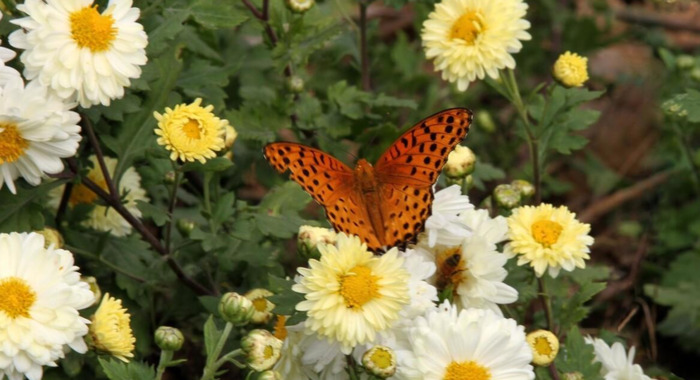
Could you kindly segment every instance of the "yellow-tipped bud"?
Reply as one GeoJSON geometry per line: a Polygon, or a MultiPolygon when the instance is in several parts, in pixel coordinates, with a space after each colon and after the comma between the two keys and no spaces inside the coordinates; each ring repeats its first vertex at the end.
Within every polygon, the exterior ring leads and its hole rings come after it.
{"type": "Polygon", "coordinates": [[[223,295],[219,303],[219,311],[222,318],[226,321],[239,326],[247,324],[251,319],[255,311],[252,303],[249,299],[234,292],[230,292],[223,295]]]}
{"type": "Polygon", "coordinates": [[[49,227],[45,227],[45,228],[36,232],[44,236],[45,241],[44,243],[45,249],[52,245],[56,248],[62,248],[64,244],[64,240],[62,236],[56,229],[49,227]]]}
{"type": "Polygon", "coordinates": [[[292,12],[297,13],[303,13],[309,10],[315,4],[315,0],[286,0],[285,2],[287,6],[292,12]]]}
{"type": "Polygon", "coordinates": [[[258,380],[283,380],[282,376],[279,372],[271,370],[267,370],[263,372],[258,376],[258,380]]]}
{"type": "Polygon", "coordinates": [[[241,347],[246,354],[248,366],[256,371],[260,372],[272,368],[279,358],[281,354],[281,349],[283,342],[272,335],[269,331],[261,329],[254,329],[247,334],[241,341],[241,347]]]}
{"type": "Polygon", "coordinates": [[[533,364],[540,366],[549,366],[554,360],[559,350],[559,342],[556,336],[552,332],[545,330],[537,330],[530,333],[525,337],[532,350],[533,356],[533,364]]]}
{"type": "Polygon", "coordinates": [[[304,89],[305,84],[303,79],[301,77],[297,76],[293,76],[289,78],[288,78],[286,82],[287,87],[290,92],[295,93],[301,93],[304,89]]]}
{"type": "Polygon", "coordinates": [[[396,358],[392,349],[385,346],[378,345],[373,347],[364,354],[362,358],[362,365],[373,375],[382,378],[387,378],[393,376],[396,371],[396,358]]]}
{"type": "Polygon", "coordinates": [[[224,139],[225,149],[230,149],[233,145],[238,135],[238,134],[234,128],[234,127],[230,125],[226,125],[225,130],[225,134],[224,139]]]}
{"type": "Polygon", "coordinates": [[[502,184],[495,187],[493,193],[493,197],[496,202],[498,206],[507,209],[511,209],[519,206],[522,198],[520,191],[516,188],[511,185],[507,184],[502,184]]]}
{"type": "Polygon", "coordinates": [[[273,315],[271,311],[274,309],[275,305],[266,298],[273,295],[273,293],[266,289],[258,288],[248,291],[244,296],[252,302],[254,312],[250,322],[257,324],[264,324],[268,322],[273,315]]]}
{"type": "Polygon", "coordinates": [[[446,176],[452,178],[463,178],[472,173],[473,173],[476,162],[476,156],[470,148],[459,145],[448,155],[448,158],[443,170],[446,176]]]}
{"type": "Polygon", "coordinates": [[[337,239],[337,234],[334,230],[325,228],[324,228],[305,225],[300,227],[298,236],[297,245],[299,252],[302,257],[310,259],[313,258],[317,259],[321,256],[318,250],[318,244],[335,244],[337,239]]]}
{"type": "Polygon", "coordinates": [[[578,372],[569,372],[563,374],[563,380],[584,380],[584,377],[582,373],[578,372]]]}
{"type": "Polygon", "coordinates": [[[496,125],[491,115],[491,113],[485,110],[477,111],[475,118],[475,126],[489,133],[493,133],[496,129],[496,125]]]}
{"type": "Polygon", "coordinates": [[[196,226],[194,222],[188,219],[178,219],[176,222],[176,227],[181,234],[182,236],[187,237],[189,236],[196,226]]]}
{"type": "Polygon", "coordinates": [[[525,180],[519,179],[518,179],[511,182],[511,186],[518,190],[523,198],[528,198],[534,195],[535,191],[535,189],[533,185],[529,182],[525,180]]]}
{"type": "Polygon", "coordinates": [[[93,306],[99,303],[102,298],[102,293],[100,288],[95,277],[91,276],[83,276],[85,277],[81,277],[81,281],[87,283],[90,288],[90,289],[93,293],[95,298],[92,304],[93,306]]]}
{"type": "Polygon", "coordinates": [[[559,56],[553,67],[553,75],[556,80],[566,87],[581,87],[589,78],[587,68],[588,59],[577,54],[567,51],[567,52],[559,56]]]}
{"type": "Polygon", "coordinates": [[[178,351],[182,346],[184,342],[184,337],[182,333],[179,329],[173,327],[165,326],[161,326],[154,332],[154,338],[156,343],[161,350],[166,351],[178,351]]]}

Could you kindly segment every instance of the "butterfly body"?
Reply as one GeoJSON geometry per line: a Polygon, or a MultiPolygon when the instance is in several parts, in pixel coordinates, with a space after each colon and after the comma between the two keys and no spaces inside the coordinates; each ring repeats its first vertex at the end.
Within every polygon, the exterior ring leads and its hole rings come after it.
{"type": "Polygon", "coordinates": [[[429,215],[433,197],[432,188],[450,152],[467,134],[472,117],[472,112],[464,108],[455,108],[440,112],[425,119],[408,130],[386,150],[374,166],[364,159],[359,159],[353,170],[332,156],[317,149],[299,144],[282,142],[268,144],[264,149],[265,158],[280,172],[291,171],[290,178],[301,185],[313,198],[325,208],[327,218],[337,231],[358,235],[372,251],[377,251],[406,242],[422,231],[425,220],[429,215]]]}

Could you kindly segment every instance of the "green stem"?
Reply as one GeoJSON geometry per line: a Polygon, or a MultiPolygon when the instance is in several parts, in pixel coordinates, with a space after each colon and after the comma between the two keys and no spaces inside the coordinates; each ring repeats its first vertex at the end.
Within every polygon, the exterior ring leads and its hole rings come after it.
{"type": "MultiPolygon", "coordinates": [[[[243,350],[241,349],[237,349],[235,350],[230,352],[221,357],[221,358],[214,363],[214,366],[217,368],[222,367],[220,366],[224,364],[228,361],[241,354],[243,354],[243,350]]],[[[236,361],[233,361],[237,366],[241,368],[245,368],[245,366],[240,363],[236,361]]]]}
{"type": "Polygon", "coordinates": [[[545,283],[543,278],[539,277],[538,276],[539,295],[543,305],[545,312],[546,321],[547,321],[548,330],[557,335],[554,324],[552,308],[551,303],[551,299],[546,289],[545,283]]]}
{"type": "Polygon", "coordinates": [[[680,126],[675,122],[671,122],[677,141],[681,151],[691,170],[693,181],[693,185],[696,192],[700,193],[700,171],[694,163],[690,148],[680,126]]]}
{"type": "Polygon", "coordinates": [[[218,227],[212,218],[211,194],[210,190],[210,186],[214,175],[210,172],[206,172],[204,176],[203,190],[204,206],[210,225],[213,234],[217,233],[218,227]]]}
{"type": "Polygon", "coordinates": [[[169,218],[166,226],[165,247],[168,252],[172,252],[171,247],[171,241],[172,227],[174,223],[174,216],[173,214],[175,206],[177,202],[177,191],[181,182],[182,176],[179,170],[175,170],[175,176],[172,188],[170,194],[170,201],[168,210],[168,214],[169,218]]]}
{"type": "Polygon", "coordinates": [[[168,367],[168,365],[172,359],[174,351],[163,350],[161,353],[156,375],[155,380],[161,380],[166,368],[168,367]]]}
{"type": "Polygon", "coordinates": [[[216,372],[220,366],[215,365],[218,363],[218,358],[230,334],[233,327],[233,323],[227,322],[221,335],[211,355],[207,356],[207,362],[201,380],[213,380],[216,372]]]}

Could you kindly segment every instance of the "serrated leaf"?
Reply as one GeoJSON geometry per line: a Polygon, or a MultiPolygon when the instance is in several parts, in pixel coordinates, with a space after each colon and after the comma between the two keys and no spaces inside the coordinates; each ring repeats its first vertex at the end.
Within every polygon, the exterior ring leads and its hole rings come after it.
{"type": "Polygon", "coordinates": [[[358,89],[356,86],[348,85],[346,81],[342,80],[329,87],[327,97],[337,105],[341,114],[351,119],[360,119],[365,115],[364,106],[369,100],[371,96],[367,93],[358,89]]]}
{"type": "Polygon", "coordinates": [[[165,210],[150,203],[145,201],[137,200],[137,205],[138,209],[142,211],[143,218],[148,218],[152,219],[157,226],[161,227],[165,225],[170,218],[165,210]]]}
{"type": "Polygon", "coordinates": [[[191,6],[192,15],[197,22],[203,26],[210,29],[235,28],[249,18],[248,14],[244,9],[236,7],[233,2],[224,2],[217,0],[198,0],[191,6]]]}
{"type": "Polygon", "coordinates": [[[677,95],[672,99],[681,106],[683,110],[687,111],[687,120],[691,122],[696,123],[700,122],[700,107],[697,106],[700,104],[700,91],[692,89],[688,89],[686,93],[677,95]]]}
{"type": "Polygon", "coordinates": [[[293,291],[292,286],[296,283],[290,279],[284,279],[273,275],[269,275],[269,289],[275,294],[268,298],[275,305],[274,314],[291,316],[297,313],[295,308],[298,303],[304,300],[304,296],[300,293],[293,291]]]}
{"type": "Polygon", "coordinates": [[[211,314],[204,325],[204,334],[205,350],[208,357],[213,355],[215,348],[222,333],[221,331],[217,329],[214,319],[211,314]]]}
{"type": "Polygon", "coordinates": [[[288,181],[283,184],[275,187],[268,192],[259,205],[261,212],[268,215],[278,215],[284,212],[291,213],[301,211],[311,200],[310,195],[303,190],[299,185],[292,181],[288,181]]]}
{"type": "Polygon", "coordinates": [[[102,358],[98,358],[99,363],[106,375],[111,380],[153,380],[156,374],[154,368],[138,361],[130,361],[128,364],[114,359],[106,360],[102,358]]]}
{"type": "Polygon", "coordinates": [[[38,199],[52,189],[66,183],[65,179],[55,181],[47,182],[35,187],[26,186],[18,180],[16,183],[18,194],[12,194],[7,187],[0,189],[0,231],[7,232],[29,231],[41,229],[44,225],[44,221],[42,212],[43,208],[35,202],[38,199]]]}
{"type": "Polygon", "coordinates": [[[235,200],[235,193],[229,192],[222,195],[213,206],[212,219],[214,221],[217,223],[222,223],[232,218],[235,212],[234,204],[235,200]]]}
{"type": "Polygon", "coordinates": [[[556,366],[560,373],[573,373],[578,372],[582,374],[582,378],[589,380],[602,380],[600,373],[601,363],[593,363],[594,357],[594,349],[592,345],[586,344],[576,325],[568,332],[566,340],[555,360],[556,366]]]}

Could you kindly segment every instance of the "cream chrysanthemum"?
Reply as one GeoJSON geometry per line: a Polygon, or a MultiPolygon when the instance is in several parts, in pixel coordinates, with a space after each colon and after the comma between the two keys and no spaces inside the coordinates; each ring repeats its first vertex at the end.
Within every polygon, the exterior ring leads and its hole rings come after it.
{"type": "Polygon", "coordinates": [[[394,348],[398,355],[398,370],[394,378],[399,380],[410,379],[432,380],[453,379],[498,379],[525,380],[534,379],[534,371],[530,364],[532,353],[525,339],[524,328],[511,319],[506,319],[487,310],[471,309],[458,311],[456,307],[446,303],[439,308],[432,309],[423,317],[418,317],[405,333],[409,338],[402,341],[409,346],[394,348]]]}
{"type": "Polygon", "coordinates": [[[74,263],[72,254],[68,251],[51,246],[46,249],[43,235],[33,233],[2,233],[0,237],[0,276],[0,339],[2,345],[0,352],[0,378],[8,377],[13,380],[25,378],[32,380],[41,379],[43,372],[42,366],[56,366],[56,360],[64,357],[67,347],[83,354],[88,350],[82,337],[87,334],[89,321],[81,317],[77,311],[89,307],[95,298],[87,283],[80,281],[80,274],[74,263]]]}
{"type": "Polygon", "coordinates": [[[524,19],[528,6],[523,0],[442,0],[423,24],[422,39],[427,59],[434,59],[435,70],[442,71],[442,78],[452,83],[456,82],[460,91],[465,91],[470,83],[478,78],[482,79],[487,75],[493,78],[498,78],[498,70],[506,68],[514,69],[516,64],[511,54],[519,52],[522,47],[521,40],[528,40],[532,38],[526,30],[530,28],[530,23],[524,19]]]}
{"type": "Polygon", "coordinates": [[[419,242],[425,242],[430,248],[439,243],[445,245],[457,245],[472,232],[459,220],[459,215],[464,212],[474,208],[467,196],[462,194],[460,186],[454,185],[435,192],[435,197],[431,209],[431,215],[426,219],[425,226],[425,232],[418,237],[419,242]]]}
{"type": "Polygon", "coordinates": [[[129,358],[133,358],[133,352],[135,348],[135,341],[130,324],[130,315],[126,309],[122,306],[122,301],[112,297],[107,292],[104,296],[100,305],[92,318],[92,323],[89,329],[91,341],[93,346],[100,351],[104,351],[117,358],[125,362],[129,362],[129,358]]]}
{"type": "Polygon", "coordinates": [[[602,364],[601,373],[605,380],[651,380],[649,376],[645,375],[641,366],[633,363],[635,356],[635,348],[633,345],[629,350],[629,354],[626,353],[622,344],[618,342],[614,343],[612,346],[608,346],[603,339],[587,337],[585,339],[586,343],[593,345],[595,357],[594,362],[599,362],[602,364]]]}
{"type": "Polygon", "coordinates": [[[399,312],[409,302],[408,289],[409,274],[402,268],[403,260],[398,257],[398,250],[393,248],[381,257],[375,257],[357,237],[339,234],[336,245],[320,245],[321,259],[309,261],[310,268],[302,268],[298,270],[302,276],[292,289],[305,295],[305,300],[296,305],[297,310],[307,312],[308,318],[305,323],[308,331],[317,333],[328,340],[339,342],[344,353],[349,353],[354,346],[373,341],[377,332],[387,329],[399,318],[399,312]]]}
{"type": "Polygon", "coordinates": [[[25,86],[19,74],[15,77],[0,71],[0,89],[0,189],[5,183],[12,193],[17,193],[14,181],[20,176],[32,185],[38,185],[45,173],[54,174],[64,170],[61,158],[73,156],[78,148],[80,139],[79,114],[70,111],[71,107],[56,96],[47,92],[46,88],[37,83],[31,82],[25,86]]]}
{"type": "Polygon", "coordinates": [[[506,245],[504,253],[510,257],[518,256],[518,265],[529,263],[538,277],[542,276],[546,269],[553,278],[557,277],[561,268],[567,271],[572,271],[575,267],[584,268],[585,264],[584,259],[589,259],[590,246],[595,240],[589,235],[590,225],[575,220],[575,214],[571,212],[564,206],[556,208],[549,204],[542,204],[538,206],[525,206],[515,209],[508,220],[510,242],[506,245]]]}
{"type": "MultiPolygon", "coordinates": [[[[94,204],[94,207],[83,224],[98,231],[108,231],[115,236],[127,236],[132,230],[132,226],[113,208],[97,204],[98,196],[83,184],[77,184],[72,189],[68,203],[71,207],[81,204],[94,204]]],[[[141,217],[141,212],[137,206],[137,201],[149,201],[145,191],[141,186],[141,177],[132,166],[125,171],[119,183],[119,189],[124,205],[129,212],[136,217],[141,217]]],[[[89,158],[93,166],[88,173],[87,177],[106,191],[108,191],[105,179],[96,157],[94,155],[89,158]]],[[[63,186],[51,190],[49,204],[54,208],[58,207],[63,191],[63,186]]],[[[112,179],[118,161],[110,157],[104,157],[106,167],[112,179]]]]}
{"type": "Polygon", "coordinates": [[[589,78],[587,68],[588,59],[577,54],[567,51],[567,52],[559,56],[553,67],[553,77],[567,87],[581,87],[589,78]]]}
{"type": "Polygon", "coordinates": [[[225,144],[224,138],[229,121],[216,117],[212,112],[214,107],[210,105],[206,107],[201,107],[202,98],[197,98],[192,104],[178,104],[174,109],[166,108],[164,115],[154,111],[154,116],[158,121],[158,127],[154,132],[159,136],[157,142],[171,152],[170,156],[171,160],[193,161],[197,160],[203,163],[208,159],[216,156],[215,152],[224,148],[225,144]]]}
{"type": "Polygon", "coordinates": [[[140,13],[139,8],[132,8],[132,0],[110,0],[106,9],[100,14],[92,0],[68,0],[56,1],[28,0],[16,7],[29,16],[11,21],[22,28],[9,35],[11,46],[26,50],[19,56],[25,67],[24,73],[27,79],[36,79],[42,84],[49,87],[65,100],[76,101],[86,108],[96,104],[109,105],[111,100],[123,97],[125,87],[129,87],[131,78],[138,78],[141,74],[141,66],[147,63],[145,51],[147,36],[141,24],[136,22],[140,13]]]}

